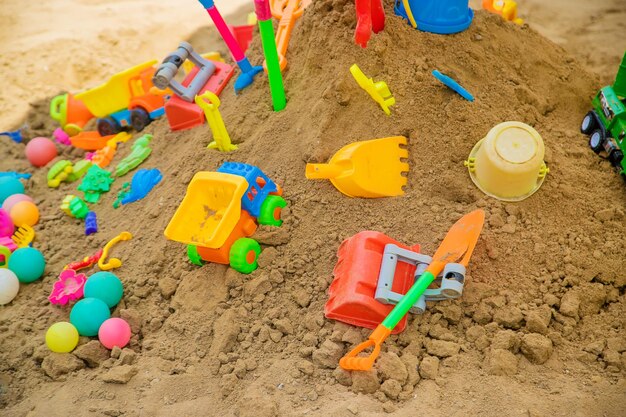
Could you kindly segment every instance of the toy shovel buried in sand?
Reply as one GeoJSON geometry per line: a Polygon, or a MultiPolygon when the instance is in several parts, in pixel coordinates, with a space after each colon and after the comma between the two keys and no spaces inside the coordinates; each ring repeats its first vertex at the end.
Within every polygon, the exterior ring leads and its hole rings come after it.
{"type": "Polygon", "coordinates": [[[374,330],[367,341],[360,344],[340,360],[340,367],[346,370],[361,370],[365,371],[370,370],[380,352],[382,344],[400,321],[409,311],[448,263],[458,262],[461,258],[461,264],[469,261],[479,237],[484,223],[485,214],[483,210],[476,210],[464,216],[451,228],[433,257],[433,261],[427,269],[380,325],[374,330]],[[374,348],[368,356],[357,356],[362,352],[370,347],[374,348]]]}
{"type": "Polygon", "coordinates": [[[407,183],[407,178],[402,174],[409,171],[409,164],[401,160],[408,157],[408,151],[399,145],[407,145],[407,139],[401,136],[352,143],[339,150],[331,159],[328,164],[306,164],[306,178],[311,179],[329,179],[338,190],[349,197],[375,198],[399,196],[404,194],[403,188],[407,183]]]}

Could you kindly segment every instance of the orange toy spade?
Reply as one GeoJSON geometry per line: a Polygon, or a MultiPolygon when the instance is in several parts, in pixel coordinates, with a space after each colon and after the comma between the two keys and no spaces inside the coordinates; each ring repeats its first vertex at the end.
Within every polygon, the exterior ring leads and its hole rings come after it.
{"type": "MultiPolygon", "coordinates": [[[[276,42],[279,56],[281,72],[287,67],[287,62],[286,55],[291,35],[296,22],[302,15],[305,8],[311,4],[312,0],[270,0],[270,4],[273,17],[279,20],[279,23],[276,34],[276,42]]],[[[267,71],[267,65],[264,63],[265,70],[267,71]]]]}
{"type": "Polygon", "coordinates": [[[367,341],[360,344],[340,360],[340,367],[346,370],[369,370],[380,353],[381,345],[391,333],[394,328],[421,296],[447,264],[456,262],[462,259],[460,263],[467,264],[472,254],[481,232],[484,222],[485,214],[483,210],[476,210],[464,216],[451,228],[433,257],[432,263],[386,318],[373,332],[367,341]],[[359,356],[357,355],[370,347],[374,348],[368,356],[359,356]]]}

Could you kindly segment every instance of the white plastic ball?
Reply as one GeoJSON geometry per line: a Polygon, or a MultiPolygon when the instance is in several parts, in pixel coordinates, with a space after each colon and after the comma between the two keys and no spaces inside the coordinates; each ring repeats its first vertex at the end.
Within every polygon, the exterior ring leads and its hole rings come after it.
{"type": "Polygon", "coordinates": [[[11,270],[4,268],[0,268],[0,305],[4,305],[10,303],[17,295],[19,291],[19,281],[17,277],[11,270]]]}

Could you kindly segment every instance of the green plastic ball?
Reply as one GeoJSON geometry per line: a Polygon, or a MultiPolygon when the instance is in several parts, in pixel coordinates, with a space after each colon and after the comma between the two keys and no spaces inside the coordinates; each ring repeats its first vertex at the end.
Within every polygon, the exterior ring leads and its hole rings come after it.
{"type": "Polygon", "coordinates": [[[15,273],[21,283],[30,283],[42,277],[46,264],[43,254],[39,250],[29,247],[17,249],[9,259],[8,268],[15,273]]]}
{"type": "Polygon", "coordinates": [[[105,302],[109,308],[113,308],[115,306],[121,301],[123,294],[123,285],[119,278],[115,274],[108,272],[99,272],[90,276],[87,280],[84,287],[84,293],[85,297],[90,297],[99,299],[105,302]]]}
{"type": "Polygon", "coordinates": [[[99,329],[103,322],[110,318],[110,312],[109,308],[104,301],[94,298],[85,298],[74,305],[70,313],[70,323],[75,326],[81,336],[86,336],[90,337],[97,336],[99,329]]]}
{"type": "Polygon", "coordinates": [[[12,195],[17,194],[24,194],[25,189],[22,183],[18,179],[10,177],[0,177],[0,204],[2,204],[6,198],[12,195]]]}

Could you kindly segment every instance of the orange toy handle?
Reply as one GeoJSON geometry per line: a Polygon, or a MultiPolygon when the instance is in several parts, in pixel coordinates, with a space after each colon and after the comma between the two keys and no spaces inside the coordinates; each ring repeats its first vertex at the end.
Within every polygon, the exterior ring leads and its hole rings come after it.
{"type": "Polygon", "coordinates": [[[311,0],[272,0],[270,3],[273,17],[280,20],[276,33],[276,41],[280,64],[281,72],[286,68],[287,64],[286,55],[291,35],[296,22],[302,15],[305,9],[311,2],[311,0]]]}
{"type": "Polygon", "coordinates": [[[368,340],[358,345],[340,360],[340,367],[346,370],[355,370],[366,371],[372,368],[373,365],[380,353],[382,343],[386,340],[392,331],[381,324],[373,331],[368,340]],[[369,356],[357,356],[362,352],[371,347],[373,347],[373,349],[369,356]]]}

